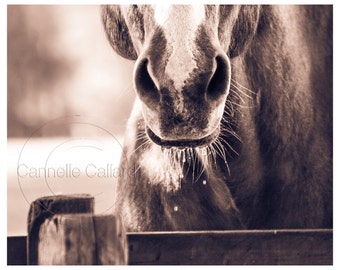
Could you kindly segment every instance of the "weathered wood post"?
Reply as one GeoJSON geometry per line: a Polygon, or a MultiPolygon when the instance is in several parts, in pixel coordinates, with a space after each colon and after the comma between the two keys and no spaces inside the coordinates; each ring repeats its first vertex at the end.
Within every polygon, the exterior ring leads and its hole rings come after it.
{"type": "Polygon", "coordinates": [[[127,264],[127,252],[126,235],[120,221],[116,216],[110,215],[93,215],[94,203],[94,198],[88,195],[57,195],[59,196],[44,197],[36,200],[31,205],[28,217],[28,227],[27,252],[28,264],[41,264],[48,265],[55,264],[62,265],[123,264],[127,264]]]}

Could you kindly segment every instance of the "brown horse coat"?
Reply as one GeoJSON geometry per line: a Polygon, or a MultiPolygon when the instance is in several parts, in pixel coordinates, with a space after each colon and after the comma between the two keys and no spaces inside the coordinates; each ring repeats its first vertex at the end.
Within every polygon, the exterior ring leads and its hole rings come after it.
{"type": "Polygon", "coordinates": [[[178,230],[292,228],[309,228],[332,227],[332,6],[289,6],[205,6],[203,15],[201,9],[177,8],[170,9],[174,20],[186,22],[184,26],[172,25],[165,20],[163,25],[157,25],[161,11],[150,7],[123,7],[113,6],[103,7],[103,21],[110,43],[117,52],[127,58],[137,60],[134,78],[137,100],[128,125],[121,163],[122,176],[119,182],[117,212],[121,214],[129,230],[178,230]],[[194,16],[204,16],[205,20],[201,21],[194,16]],[[183,47],[175,43],[178,38],[183,47]],[[219,108],[223,102],[221,118],[219,108]],[[181,13],[177,19],[175,12],[181,13]],[[196,29],[190,32],[189,26],[196,29]]]}

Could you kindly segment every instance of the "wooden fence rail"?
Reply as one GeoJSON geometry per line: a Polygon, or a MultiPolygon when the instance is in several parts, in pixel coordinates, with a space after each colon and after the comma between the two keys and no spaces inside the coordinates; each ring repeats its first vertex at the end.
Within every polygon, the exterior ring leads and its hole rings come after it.
{"type": "MultiPolygon", "coordinates": [[[[289,231],[285,230],[275,231],[220,231],[198,232],[160,232],[138,233],[126,233],[129,245],[128,265],[160,265],[185,264],[214,265],[218,264],[241,265],[332,265],[333,261],[333,234],[331,229],[323,229],[321,230],[299,230],[289,231]]],[[[8,237],[7,241],[8,245],[8,256],[7,254],[8,265],[20,265],[27,264],[26,255],[26,236],[18,236],[16,237],[8,237]]]]}
{"type": "MultiPolygon", "coordinates": [[[[71,198],[59,197],[41,198],[32,204],[28,221],[28,236],[7,237],[7,257],[8,265],[33,264],[109,264],[152,265],[171,265],[175,264],[188,265],[220,265],[224,264],[235,265],[333,265],[333,229],[281,230],[209,231],[167,232],[155,232],[125,233],[119,219],[111,215],[93,215],[92,199],[81,200],[81,213],[75,214],[70,213],[72,209],[79,209],[68,204],[66,214],[62,205],[71,198]],[[47,214],[47,209],[50,213],[53,208],[53,214],[47,214]]],[[[80,199],[76,196],[76,200],[80,199]]]]}

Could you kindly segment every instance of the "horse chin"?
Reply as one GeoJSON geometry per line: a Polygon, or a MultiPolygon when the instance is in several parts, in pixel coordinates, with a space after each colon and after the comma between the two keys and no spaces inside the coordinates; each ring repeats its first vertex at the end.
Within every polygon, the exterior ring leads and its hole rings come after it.
{"type": "Polygon", "coordinates": [[[146,127],[146,132],[151,141],[156,144],[162,147],[163,148],[175,148],[184,149],[189,148],[204,147],[212,144],[218,137],[220,133],[220,130],[219,125],[213,132],[203,137],[196,139],[187,139],[173,140],[169,140],[163,139],[158,136],[148,127],[146,127]]]}

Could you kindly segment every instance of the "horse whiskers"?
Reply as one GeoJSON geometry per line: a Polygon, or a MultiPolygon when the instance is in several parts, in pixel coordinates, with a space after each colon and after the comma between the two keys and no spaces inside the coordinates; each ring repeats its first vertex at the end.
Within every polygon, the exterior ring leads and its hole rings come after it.
{"type": "Polygon", "coordinates": [[[220,128],[221,135],[227,135],[229,134],[236,138],[238,141],[242,143],[242,139],[241,138],[230,126],[228,127],[229,126],[225,126],[220,128]]]}
{"type": "Polygon", "coordinates": [[[215,141],[205,146],[182,148],[176,147],[164,148],[151,142],[151,140],[147,138],[147,135],[141,135],[137,136],[144,140],[134,151],[138,153],[141,157],[141,165],[135,168],[135,173],[141,170],[146,171],[152,168],[153,174],[149,176],[148,184],[152,183],[157,184],[161,183],[165,187],[167,191],[176,190],[182,187],[183,181],[191,179],[193,184],[202,181],[210,179],[210,177],[216,173],[216,168],[223,162],[229,175],[231,175],[230,168],[228,162],[228,158],[233,156],[228,151],[228,147],[233,153],[237,154],[237,151],[228,143],[226,139],[221,136],[226,129],[227,131],[236,136],[238,135],[227,128],[222,128],[221,134],[215,141]],[[155,157],[151,161],[150,157],[155,157]]]}
{"type": "Polygon", "coordinates": [[[235,116],[235,112],[238,112],[240,108],[241,109],[247,109],[256,108],[253,104],[253,98],[249,95],[238,89],[230,88],[230,95],[227,99],[225,104],[224,111],[225,115],[229,116],[230,118],[234,118],[235,116]],[[252,100],[249,102],[241,96],[241,94],[248,99],[252,100]],[[239,102],[236,102],[235,99],[239,99],[239,102]],[[233,96],[237,98],[235,98],[231,97],[233,96]]]}
{"type": "MultiPolygon", "coordinates": [[[[239,154],[226,140],[222,138],[219,139],[224,142],[228,148],[238,156],[239,156],[239,154]]],[[[228,151],[226,147],[225,151],[227,151],[228,155],[231,156],[231,155],[228,151]]]]}
{"type": "Polygon", "coordinates": [[[233,104],[234,105],[238,108],[245,108],[247,109],[256,107],[253,105],[248,105],[249,103],[243,98],[250,100],[250,103],[253,104],[253,101],[256,95],[257,94],[253,91],[241,85],[235,81],[233,80],[231,83],[230,91],[231,95],[235,95],[239,100],[239,102],[236,102],[232,100],[232,98],[227,99],[226,106],[225,105],[226,108],[230,107],[232,111],[233,110],[234,110],[233,104]]]}
{"type": "Polygon", "coordinates": [[[239,93],[234,90],[235,89],[230,88],[230,92],[232,92],[240,99],[243,104],[246,104],[246,101],[241,97],[239,93]]]}
{"type": "MultiPolygon", "coordinates": [[[[224,135],[231,136],[241,142],[241,139],[232,127],[232,119],[230,120],[223,118],[221,124],[219,137],[212,143],[203,147],[196,147],[180,148],[176,147],[164,148],[152,142],[145,132],[141,131],[136,135],[136,141],[139,142],[132,154],[138,153],[138,155],[142,154],[145,160],[150,159],[149,157],[153,156],[158,160],[143,162],[143,167],[140,166],[134,169],[136,173],[142,169],[147,171],[150,166],[155,166],[155,173],[151,181],[152,184],[155,179],[159,179],[168,190],[176,190],[181,187],[184,179],[191,180],[193,184],[204,179],[203,176],[209,178],[209,175],[214,173],[219,164],[224,164],[229,176],[231,172],[228,159],[239,155],[224,135]]],[[[234,110],[229,108],[226,110],[230,117],[234,110]]]]}
{"type": "Polygon", "coordinates": [[[208,146],[210,152],[212,157],[212,159],[216,165],[216,151],[213,146],[213,144],[212,146],[213,142],[211,145],[208,146]]]}
{"type": "Polygon", "coordinates": [[[224,162],[228,171],[229,177],[231,174],[229,166],[226,155],[225,151],[219,140],[218,140],[213,143],[213,144],[215,147],[214,149],[216,153],[224,162]]]}
{"type": "Polygon", "coordinates": [[[240,97],[240,95],[242,95],[247,98],[249,99],[253,99],[254,98],[250,95],[256,95],[253,93],[248,93],[250,94],[247,93],[243,90],[237,86],[235,84],[231,83],[230,91],[232,91],[240,97]]]}
{"type": "Polygon", "coordinates": [[[252,90],[242,85],[235,80],[236,79],[231,78],[231,84],[237,88],[239,91],[241,87],[243,89],[246,91],[250,92],[250,93],[255,95],[256,93],[252,90]]]}
{"type": "Polygon", "coordinates": [[[238,104],[229,100],[227,100],[227,101],[234,111],[233,105],[238,106],[236,107],[244,108],[248,109],[255,108],[255,106],[247,106],[238,104]]]}
{"type": "Polygon", "coordinates": [[[152,142],[148,139],[146,135],[144,135],[146,136],[141,138],[141,139],[145,139],[146,137],[146,140],[142,143],[135,149],[134,150],[132,154],[137,153],[137,151],[140,151],[138,150],[143,149],[143,147],[150,145],[152,142]]]}

